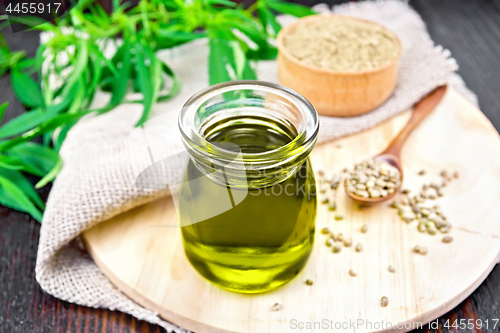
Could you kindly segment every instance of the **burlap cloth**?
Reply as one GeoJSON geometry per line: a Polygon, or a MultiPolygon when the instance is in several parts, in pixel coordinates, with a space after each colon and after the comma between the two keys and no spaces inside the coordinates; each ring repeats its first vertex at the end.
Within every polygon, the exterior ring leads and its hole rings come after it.
{"type": "MultiPolygon", "coordinates": [[[[120,310],[143,320],[163,326],[168,332],[184,330],[162,320],[155,313],[136,304],[114,287],[98,268],[89,255],[71,244],[82,231],[125,211],[168,194],[165,190],[145,190],[137,187],[129,156],[128,137],[141,113],[141,105],[127,103],[104,115],[82,119],[69,133],[61,151],[65,166],[55,181],[48,200],[42,224],[36,268],[36,279],[46,292],[60,299],[87,306],[120,310]]],[[[448,83],[475,102],[475,95],[466,89],[462,81],[454,72],[458,67],[447,50],[433,44],[419,15],[404,2],[396,1],[377,1],[344,4],[333,8],[335,13],[358,17],[381,23],[397,33],[402,42],[404,50],[399,66],[398,85],[392,97],[382,106],[366,115],[349,118],[337,118],[321,117],[320,141],[325,141],[367,129],[405,110],[437,86],[448,83]]],[[[166,110],[178,110],[191,95],[207,85],[207,42],[202,40],[160,54],[179,76],[183,84],[180,94],[170,101],[156,105],[154,112],[158,114],[166,110]]],[[[258,77],[263,80],[277,82],[275,61],[257,63],[258,77]]],[[[328,6],[320,5],[315,9],[320,12],[329,12],[328,6]]],[[[280,17],[281,21],[285,24],[292,22],[292,17],[280,17]]],[[[96,103],[102,103],[104,96],[98,96],[96,103]]]]}

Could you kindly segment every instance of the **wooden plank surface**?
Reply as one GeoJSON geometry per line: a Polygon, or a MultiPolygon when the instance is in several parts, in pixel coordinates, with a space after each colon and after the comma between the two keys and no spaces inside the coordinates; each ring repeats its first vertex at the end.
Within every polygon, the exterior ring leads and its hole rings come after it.
{"type": "MultiPolygon", "coordinates": [[[[444,196],[427,204],[439,204],[453,226],[450,234],[455,240],[448,244],[443,244],[441,234],[434,236],[418,232],[416,222],[406,225],[386,202],[362,209],[344,194],[342,185],[336,192],[337,211],[331,213],[326,205],[318,204],[314,250],[306,267],[293,281],[269,293],[249,296],[223,290],[204,280],[193,268],[184,255],[176,211],[171,198],[166,198],[119,215],[84,232],[83,237],[90,253],[100,268],[116,286],[131,298],[176,324],[194,331],[207,333],[232,332],[248,333],[259,332],[289,332],[293,319],[303,322],[321,322],[325,317],[339,323],[363,319],[370,322],[427,323],[453,308],[479,286],[497,263],[500,252],[500,208],[497,204],[500,197],[500,137],[486,117],[474,106],[450,88],[441,103],[410,136],[402,151],[402,166],[406,177],[402,186],[416,192],[424,183],[439,182],[441,170],[456,171],[461,175],[443,190],[444,196]],[[340,254],[333,254],[320,230],[325,227],[363,244],[363,251],[356,253],[353,248],[344,248],[340,254]],[[417,244],[429,248],[428,256],[415,255],[411,249],[417,244]],[[389,297],[389,306],[384,308],[379,305],[381,296],[389,297]],[[270,309],[276,302],[283,305],[280,311],[274,312],[270,309]],[[388,265],[396,266],[396,273],[387,272],[388,265]],[[359,273],[355,278],[348,275],[350,268],[359,273]],[[343,221],[334,221],[336,213],[344,216],[343,221]],[[315,284],[309,288],[304,281],[310,278],[315,284]],[[364,223],[370,230],[363,234],[360,229],[364,223]],[[417,175],[422,168],[427,171],[425,176],[417,175]],[[467,274],[463,274],[463,267],[467,267],[467,274]]],[[[410,110],[372,129],[315,147],[311,155],[311,162],[315,170],[324,170],[327,175],[382,152],[406,123],[410,115],[410,110]]],[[[378,330],[359,329],[370,332],[404,332],[409,330],[382,327],[378,330]]],[[[335,330],[339,332],[354,332],[349,328],[335,330]]],[[[297,328],[296,332],[310,332],[297,328]]]]}
{"type": "MultiPolygon", "coordinates": [[[[87,308],[57,300],[41,291],[34,278],[34,270],[40,225],[26,215],[1,207],[0,212],[0,332],[131,332],[164,332],[160,328],[137,320],[130,316],[113,311],[87,308]]],[[[411,0],[410,3],[422,16],[435,42],[451,50],[460,67],[459,72],[469,86],[479,97],[482,110],[497,129],[500,129],[500,99],[497,94],[500,82],[500,0],[411,0]]],[[[481,286],[466,300],[438,320],[442,326],[447,320],[478,318],[484,321],[499,317],[500,299],[500,267],[498,264],[481,286]]],[[[3,122],[23,112],[22,106],[15,99],[10,88],[9,78],[6,74],[0,80],[0,101],[10,101],[11,105],[6,112],[3,122]]],[[[32,32],[23,32],[15,34],[6,34],[9,45],[16,50],[24,49],[33,54],[38,42],[37,34],[32,32]]],[[[299,2],[311,5],[321,1],[300,0],[299,2]]],[[[49,189],[43,189],[42,195],[45,199],[49,189]]],[[[332,4],[346,1],[325,1],[332,4]]],[[[462,332],[482,332],[468,329],[462,332]]],[[[442,328],[441,332],[447,333],[449,330],[442,328]]],[[[468,268],[463,267],[464,275],[468,268]]],[[[496,332],[490,329],[483,332],[496,332]]]]}

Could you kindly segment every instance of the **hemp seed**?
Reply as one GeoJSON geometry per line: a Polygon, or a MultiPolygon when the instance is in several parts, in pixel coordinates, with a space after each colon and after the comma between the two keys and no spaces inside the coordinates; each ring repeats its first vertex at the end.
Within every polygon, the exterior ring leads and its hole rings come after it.
{"type": "Polygon", "coordinates": [[[445,243],[449,243],[452,242],[453,238],[450,236],[446,236],[441,240],[445,243]]]}
{"type": "Polygon", "coordinates": [[[361,243],[358,243],[355,248],[356,252],[361,252],[363,249],[363,247],[361,243]]]}
{"type": "Polygon", "coordinates": [[[341,252],[342,248],[343,247],[339,244],[335,244],[333,247],[332,253],[333,251],[333,253],[337,253],[341,252]]]}

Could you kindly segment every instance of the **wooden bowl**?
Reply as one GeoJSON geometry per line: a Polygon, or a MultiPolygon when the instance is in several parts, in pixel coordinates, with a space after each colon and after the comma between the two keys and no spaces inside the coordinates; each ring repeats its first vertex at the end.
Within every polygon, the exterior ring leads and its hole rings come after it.
{"type": "Polygon", "coordinates": [[[277,39],[278,53],[278,76],[281,84],[294,90],[306,97],[315,107],[319,114],[330,116],[354,116],[363,114],[372,110],[383,103],[392,93],[397,83],[398,69],[398,61],[402,52],[402,46],[395,33],[384,27],[369,21],[337,15],[315,15],[301,19],[281,30],[277,39]],[[355,72],[343,72],[320,68],[306,63],[292,56],[284,46],[284,41],[287,35],[293,31],[298,25],[318,20],[349,20],[360,21],[384,30],[390,35],[394,36],[399,47],[398,53],[389,63],[373,69],[355,72]]]}

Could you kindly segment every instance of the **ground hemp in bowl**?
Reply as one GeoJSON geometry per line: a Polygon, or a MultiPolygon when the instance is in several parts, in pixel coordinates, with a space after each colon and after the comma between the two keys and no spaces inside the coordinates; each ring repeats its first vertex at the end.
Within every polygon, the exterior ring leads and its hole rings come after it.
{"type": "Polygon", "coordinates": [[[393,193],[398,189],[401,182],[401,172],[387,162],[370,159],[355,165],[354,170],[350,172],[347,181],[347,192],[360,197],[369,198],[385,197],[393,193]]]}
{"type": "Polygon", "coordinates": [[[353,72],[374,69],[386,65],[398,56],[400,48],[399,42],[395,34],[384,28],[373,23],[347,18],[336,18],[302,22],[284,38],[284,45],[287,51],[294,57],[312,66],[334,71],[353,72]]]}

